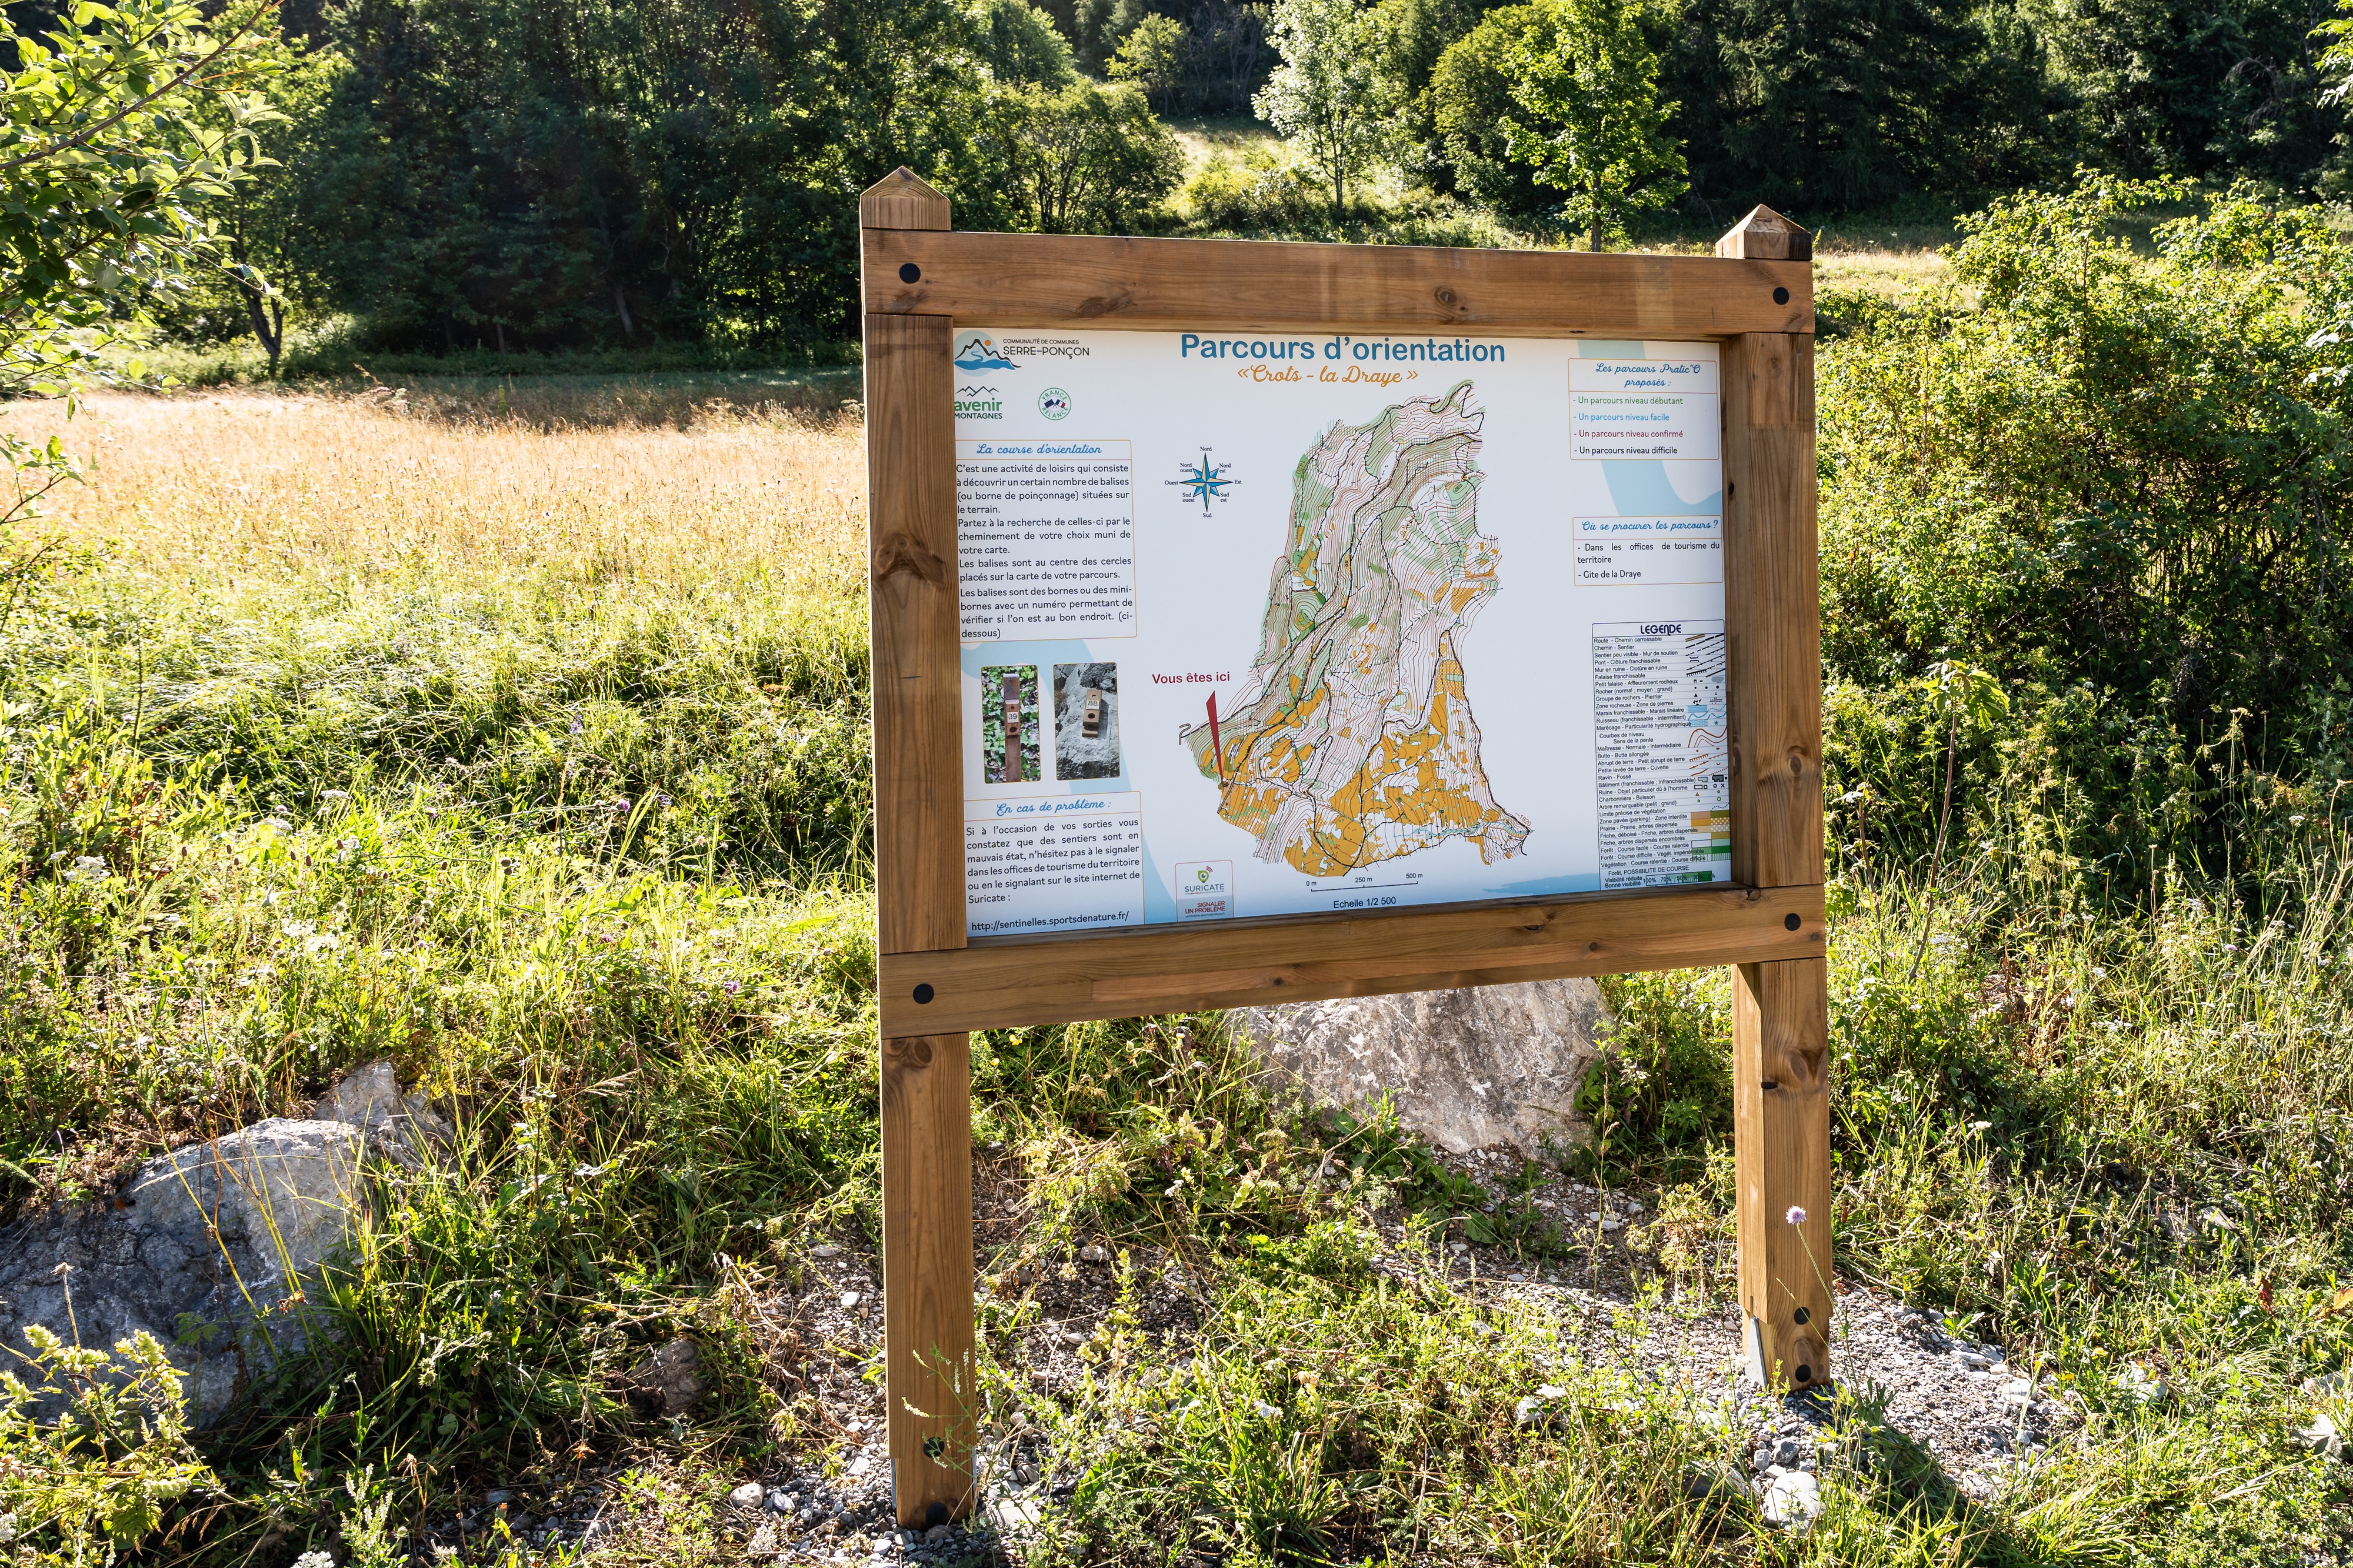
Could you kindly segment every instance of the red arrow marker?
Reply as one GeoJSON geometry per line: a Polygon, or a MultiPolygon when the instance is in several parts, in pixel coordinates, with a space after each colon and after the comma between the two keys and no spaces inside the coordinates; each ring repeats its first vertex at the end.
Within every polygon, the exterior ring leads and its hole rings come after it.
{"type": "Polygon", "coordinates": [[[1216,699],[1213,691],[1208,698],[1207,708],[1208,719],[1212,736],[1213,753],[1217,764],[1221,788],[1227,784],[1223,762],[1216,699]]]}

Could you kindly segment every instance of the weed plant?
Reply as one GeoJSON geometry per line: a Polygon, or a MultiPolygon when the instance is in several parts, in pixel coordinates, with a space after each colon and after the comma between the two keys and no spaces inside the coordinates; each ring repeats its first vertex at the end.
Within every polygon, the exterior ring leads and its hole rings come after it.
{"type": "MultiPolygon", "coordinates": [[[[344,1069],[385,1057],[459,1124],[450,1169],[384,1173],[349,1257],[322,1295],[341,1329],[196,1447],[213,1489],[171,1504],[143,1551],[154,1562],[284,1565],[307,1550],[387,1563],[410,1529],[501,1483],[559,1489],[594,1466],[631,1527],[599,1559],[669,1563],[731,1556],[712,1499],[784,1450],[846,1459],[822,1401],[880,1377],[879,1344],[819,1342],[791,1312],[818,1241],[871,1241],[879,1227],[859,430],[830,412],[659,401],[584,383],[533,396],[100,396],[67,433],[100,459],[57,524],[95,554],[0,624],[0,1205],[89,1198],[157,1151],[306,1106],[344,1069]],[[711,1393],[691,1415],[641,1416],[625,1398],[628,1368],[679,1333],[700,1342],[711,1393]]],[[[1781,1532],[1710,1476],[1742,1446],[1719,1405],[1572,1346],[1559,1321],[1447,1282],[1428,1258],[1457,1235],[1577,1283],[1591,1259],[1514,1199],[1460,1177],[1388,1119],[1324,1121],[1271,1096],[1219,1016],[1001,1031],[975,1039],[976,1136],[1018,1211],[985,1258],[983,1438],[1041,1444],[1053,1493],[1035,1562],[2263,1564],[2353,1562],[2353,1472],[2289,1441],[2313,1407],[2298,1384],[2353,1357],[2353,1049],[2348,807],[2327,783],[2284,779],[2227,746],[2200,802],[2229,861],[2180,854],[2113,878],[2031,768],[1982,768],[1939,826],[1942,731],[1925,720],[1902,748],[1859,758],[1836,816],[1831,996],[1838,1250],[1847,1277],[1933,1310],[2052,1378],[2080,1425],[1993,1498],[1960,1495],[1932,1456],[1871,1426],[1872,1391],[1849,1390],[1811,1535],[1781,1532]],[[1121,1257],[1117,1302],[1055,1393],[1030,1378],[1021,1349],[1040,1309],[1007,1282],[1092,1244],[1121,1257]],[[1193,1326],[1147,1331],[1145,1305],[1176,1291],[1193,1326]]],[[[1692,972],[1609,981],[1615,1053],[1588,1088],[1595,1141],[1522,1173],[1644,1187],[1657,1201],[1635,1253],[1646,1307],[1703,1317],[1730,1295],[1729,1025],[1724,977],[1692,972]]],[[[2031,758],[2029,715],[1978,704],[1968,741],[2031,758]]],[[[21,1543],[63,1549],[9,1472],[0,1492],[21,1543]]],[[[492,1540],[481,1561],[554,1561],[517,1540],[492,1540]]]]}

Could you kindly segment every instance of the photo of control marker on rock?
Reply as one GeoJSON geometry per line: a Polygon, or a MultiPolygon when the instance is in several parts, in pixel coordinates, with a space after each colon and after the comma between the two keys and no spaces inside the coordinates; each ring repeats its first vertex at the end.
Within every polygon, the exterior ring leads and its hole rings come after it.
{"type": "Polygon", "coordinates": [[[1117,667],[1115,663],[1077,663],[1054,666],[1054,696],[1056,724],[1056,777],[1061,780],[1113,778],[1123,773],[1117,721],[1117,667]]]}

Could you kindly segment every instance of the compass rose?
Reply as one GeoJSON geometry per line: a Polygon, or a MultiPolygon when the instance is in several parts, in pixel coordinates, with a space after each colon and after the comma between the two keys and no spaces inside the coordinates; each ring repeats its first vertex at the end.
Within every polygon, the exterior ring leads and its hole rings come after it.
{"type": "Polygon", "coordinates": [[[1179,461],[1180,479],[1163,481],[1166,484],[1179,487],[1181,499],[1187,502],[1200,500],[1203,517],[1209,517],[1211,501],[1224,502],[1230,500],[1229,489],[1240,481],[1227,477],[1232,464],[1212,464],[1209,448],[1203,447],[1198,464],[1179,461]]]}

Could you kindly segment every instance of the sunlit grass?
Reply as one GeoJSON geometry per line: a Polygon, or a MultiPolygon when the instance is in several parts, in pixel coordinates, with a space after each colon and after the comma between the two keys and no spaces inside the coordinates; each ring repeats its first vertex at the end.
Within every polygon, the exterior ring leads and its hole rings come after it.
{"type": "MultiPolygon", "coordinates": [[[[287,1387],[204,1442],[227,1491],[158,1561],[259,1562],[328,1544],[360,1490],[414,1522],[517,1477],[622,1464],[612,1563],[718,1556],[712,1481],[841,1441],[826,1402],[868,1398],[874,1348],[754,1331],[818,1284],[810,1246],[874,1235],[877,1196],[860,428],[824,396],[681,376],[627,382],[419,384],[394,394],[101,395],[69,425],[55,407],[8,410],[7,425],[97,455],[91,483],[54,497],[56,526],[99,555],[0,623],[0,1204],[91,1194],[155,1150],[305,1107],[341,1070],[381,1056],[443,1101],[462,1131],[452,1172],[385,1181],[329,1306],[344,1328],[287,1387]],[[715,1392],[691,1420],[640,1421],[611,1390],[615,1373],[680,1332],[705,1344],[715,1392]]],[[[1391,1125],[1347,1129],[1273,1102],[1218,1016],[1005,1030],[975,1041],[976,1133],[1018,1200],[986,1272],[1058,1270],[1088,1241],[1181,1262],[1199,1325],[1170,1339],[1137,1327],[1161,1280],[1132,1265],[1071,1384],[1045,1393],[1020,1357],[1039,1308],[1010,1289],[984,1301],[986,1441],[1042,1443],[1055,1492],[1032,1562],[2323,1564],[2348,1561],[2346,1470],[2289,1446],[2299,1381],[2353,1354],[2353,1316],[2325,1310],[2353,1270],[2353,990],[2346,975],[2348,851],[2332,796],[2269,780],[2242,786],[2239,905],[2183,867],[2153,917],[2103,911],[2016,826],[1989,826],[1940,872],[1851,858],[1832,891],[1838,1244],[1852,1275],[1956,1318],[2059,1380],[2084,1415],[2076,1438],[1988,1503],[1940,1491],[1921,1458],[1826,1460],[1823,1525],[1802,1542],[1691,1479],[1739,1464],[1742,1435],[1683,1390],[1568,1352],[1559,1321],[1449,1285],[1428,1264],[1442,1227],[1565,1265],[1564,1239],[1514,1222],[1391,1125]],[[2145,1405],[2120,1380],[2136,1364],[2161,1373],[2173,1396],[2145,1405]]],[[[1724,976],[1701,971],[1613,980],[1617,1058],[1589,1091],[1607,1133],[1575,1167],[1659,1197],[1639,1268],[1655,1300],[1724,1300],[1730,1285],[1729,1023],[1724,976]]]]}
{"type": "Polygon", "coordinates": [[[661,377],[650,385],[601,382],[421,384],[369,395],[238,391],[94,395],[69,420],[62,405],[15,405],[0,420],[32,439],[56,434],[90,463],[89,483],[53,491],[48,510],[68,539],[118,546],[122,571],[206,596],[271,581],[427,575],[441,583],[547,574],[681,584],[755,571],[785,580],[788,593],[862,594],[863,455],[856,420],[814,410],[806,387],[719,375],[661,377]]]}

